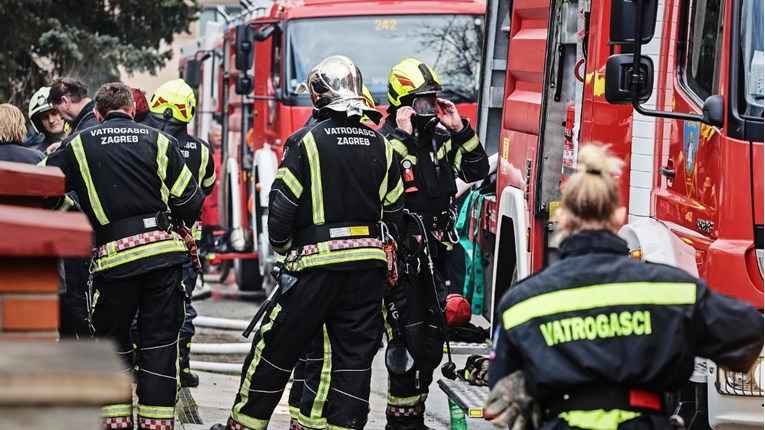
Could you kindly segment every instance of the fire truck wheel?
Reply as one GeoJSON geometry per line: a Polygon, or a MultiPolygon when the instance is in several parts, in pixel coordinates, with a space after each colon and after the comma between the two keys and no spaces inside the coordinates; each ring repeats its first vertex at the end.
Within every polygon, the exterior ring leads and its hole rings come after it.
{"type": "Polygon", "coordinates": [[[240,291],[257,291],[262,290],[263,278],[260,272],[258,261],[257,259],[238,259],[234,261],[235,279],[240,291]]]}

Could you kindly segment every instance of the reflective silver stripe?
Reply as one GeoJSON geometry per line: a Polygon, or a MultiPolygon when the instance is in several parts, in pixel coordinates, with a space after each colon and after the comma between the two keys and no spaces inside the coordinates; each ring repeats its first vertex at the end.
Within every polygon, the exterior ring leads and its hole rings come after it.
{"type": "Polygon", "coordinates": [[[456,151],[456,154],[455,159],[453,164],[455,173],[458,174],[461,172],[461,166],[463,150],[458,150],[460,151],[456,151]]]}
{"type": "Polygon", "coordinates": [[[161,197],[167,208],[167,206],[169,195],[169,190],[165,182],[168,162],[167,152],[169,140],[160,133],[157,140],[157,173],[161,182],[161,197]]]}
{"type": "Polygon", "coordinates": [[[109,221],[105,214],[94,186],[89,168],[81,139],[81,136],[78,135],[70,144],[72,148],[79,167],[80,172],[86,187],[90,204],[93,210],[95,216],[100,225],[105,225],[109,223],[109,221]]]}
{"type": "Polygon", "coordinates": [[[149,418],[166,419],[170,419],[174,418],[174,407],[151,406],[141,405],[140,402],[137,406],[138,411],[137,412],[138,416],[149,418]]]}
{"type": "Polygon", "coordinates": [[[285,264],[289,270],[298,271],[306,268],[355,261],[368,260],[375,260],[388,261],[384,250],[380,248],[358,248],[353,249],[334,251],[305,256],[300,257],[297,261],[291,262],[285,264]]]}
{"type": "Polygon", "coordinates": [[[313,212],[313,221],[314,225],[320,225],[325,223],[324,214],[321,169],[317,146],[312,133],[309,131],[303,139],[307,154],[309,163],[311,178],[311,192],[313,212]]]}
{"type": "Polygon", "coordinates": [[[215,183],[216,179],[216,174],[214,171],[211,176],[207,178],[202,181],[202,186],[206,188],[211,186],[215,183]]]}
{"type": "Polygon", "coordinates": [[[181,172],[170,190],[171,195],[176,197],[180,197],[183,193],[193,176],[190,170],[186,165],[184,165],[181,172]]]}

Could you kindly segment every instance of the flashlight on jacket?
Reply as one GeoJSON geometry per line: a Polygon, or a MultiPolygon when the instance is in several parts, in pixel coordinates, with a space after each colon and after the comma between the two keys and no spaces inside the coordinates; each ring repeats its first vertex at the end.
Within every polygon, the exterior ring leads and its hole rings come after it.
{"type": "Polygon", "coordinates": [[[412,164],[410,160],[404,160],[402,163],[403,172],[402,174],[402,178],[405,188],[405,193],[415,192],[419,190],[414,184],[414,177],[413,168],[412,164]]]}

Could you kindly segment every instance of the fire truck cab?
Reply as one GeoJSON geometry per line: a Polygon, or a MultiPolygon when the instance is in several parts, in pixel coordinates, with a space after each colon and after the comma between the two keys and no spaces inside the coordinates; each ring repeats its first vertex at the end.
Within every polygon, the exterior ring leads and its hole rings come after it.
{"type": "MultiPolygon", "coordinates": [[[[556,208],[560,205],[560,186],[575,169],[578,148],[585,144],[611,145],[611,151],[626,162],[620,181],[622,200],[629,209],[629,222],[620,232],[638,258],[672,264],[706,280],[712,289],[763,306],[763,0],[588,0],[553,2],[542,0],[488,0],[477,130],[482,141],[498,148],[495,187],[484,185],[482,209],[473,211],[474,239],[481,244],[486,286],[484,314],[491,321],[500,298],[513,284],[558,259],[556,208]]],[[[762,356],[749,373],[730,373],[700,358],[688,389],[671,397],[673,406],[689,427],[707,428],[763,427],[763,373],[762,356]]]]}

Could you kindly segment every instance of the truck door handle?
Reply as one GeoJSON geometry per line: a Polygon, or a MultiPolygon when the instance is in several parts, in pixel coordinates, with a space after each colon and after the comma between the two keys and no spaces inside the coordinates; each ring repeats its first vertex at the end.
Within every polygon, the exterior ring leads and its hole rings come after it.
{"type": "Polygon", "coordinates": [[[675,178],[675,170],[671,168],[665,167],[667,166],[662,166],[660,169],[660,174],[668,178],[673,179],[675,178]]]}

